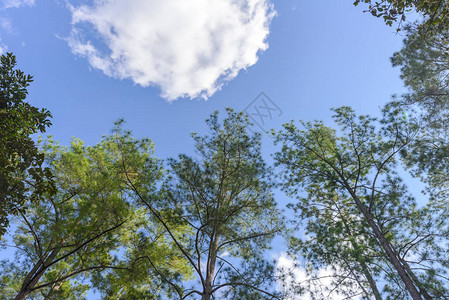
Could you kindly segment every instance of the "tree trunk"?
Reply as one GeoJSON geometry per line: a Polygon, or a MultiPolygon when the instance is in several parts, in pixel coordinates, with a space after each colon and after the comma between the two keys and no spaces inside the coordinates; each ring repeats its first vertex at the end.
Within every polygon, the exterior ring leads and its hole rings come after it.
{"type": "Polygon", "coordinates": [[[217,255],[217,250],[219,243],[219,235],[215,233],[214,239],[212,244],[211,242],[210,256],[209,265],[208,263],[207,269],[206,280],[202,296],[202,300],[210,300],[212,295],[212,283],[215,273],[215,267],[217,255]]]}
{"type": "Polygon", "coordinates": [[[406,270],[399,259],[396,255],[392,248],[392,247],[373,219],[372,215],[366,208],[351,188],[351,187],[347,185],[345,187],[349,192],[354,201],[368,223],[384,251],[385,251],[389,260],[392,264],[404,284],[412,299],[417,300],[422,300],[421,294],[417,289],[415,285],[409,276],[406,270]]]}
{"type": "Polygon", "coordinates": [[[19,292],[14,299],[15,300],[25,300],[27,296],[29,293],[28,291],[24,290],[20,290],[19,292]]]}
{"type": "MultiPolygon", "coordinates": [[[[361,265],[363,275],[364,275],[368,282],[372,292],[373,293],[376,300],[382,300],[382,298],[379,291],[377,287],[377,285],[372,276],[369,270],[369,268],[364,261],[360,261],[360,267],[361,265]]],[[[349,236],[353,236],[353,233],[351,229],[348,225],[346,221],[342,218],[343,223],[345,227],[346,232],[349,236]]],[[[354,249],[358,248],[358,247],[357,243],[353,240],[351,238],[351,243],[354,249]]],[[[350,267],[349,264],[348,267],[350,267]]]]}
{"type": "Polygon", "coordinates": [[[58,248],[53,250],[45,260],[45,262],[39,261],[27,275],[25,278],[21,288],[19,292],[13,300],[21,300],[26,299],[31,290],[38,282],[48,267],[49,263],[51,263],[60,251],[60,248],[58,248]]]}
{"type": "Polygon", "coordinates": [[[421,283],[408,264],[405,260],[401,259],[401,261],[403,264],[405,268],[418,287],[419,289],[419,291],[424,298],[424,299],[429,300],[436,299],[436,297],[431,297],[427,292],[422,286],[421,283]]]}
{"type": "Polygon", "coordinates": [[[362,271],[368,282],[376,300],[382,300],[381,294],[380,293],[377,287],[377,285],[370,273],[367,265],[363,262],[361,263],[362,269],[362,271]]]}

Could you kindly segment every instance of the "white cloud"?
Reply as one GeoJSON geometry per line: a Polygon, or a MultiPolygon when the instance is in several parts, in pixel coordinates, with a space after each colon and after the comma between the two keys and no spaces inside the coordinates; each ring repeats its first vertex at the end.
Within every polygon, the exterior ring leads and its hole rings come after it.
{"type": "Polygon", "coordinates": [[[162,97],[171,100],[181,97],[200,97],[207,98],[222,87],[224,83],[236,77],[239,71],[255,64],[260,53],[268,48],[266,40],[269,33],[269,26],[275,13],[269,0],[110,0],[95,0],[92,6],[71,7],[73,28],[68,43],[74,53],[86,58],[92,67],[102,70],[106,75],[120,79],[129,78],[135,83],[145,87],[151,85],[160,87],[162,97]],[[98,45],[99,41],[104,42],[104,46],[98,45]],[[99,37],[96,41],[92,36],[99,37]]]}
{"type": "MultiPolygon", "coordinates": [[[[11,21],[8,17],[3,15],[5,10],[11,8],[18,8],[22,6],[32,6],[35,4],[35,0],[0,0],[0,11],[2,15],[0,15],[0,28],[3,34],[4,33],[11,34],[14,32],[14,28],[11,21]]],[[[5,44],[1,42],[1,37],[0,39],[0,54],[4,54],[7,50],[8,48],[5,44]]]]}
{"type": "MultiPolygon", "coordinates": [[[[314,271],[314,273],[319,280],[311,281],[311,276],[307,273],[305,268],[298,266],[297,261],[294,260],[285,253],[281,253],[277,259],[276,270],[277,276],[280,277],[283,273],[285,278],[282,278],[282,282],[278,279],[278,286],[280,290],[286,292],[287,294],[285,299],[290,300],[308,300],[312,299],[310,292],[315,293],[324,291],[328,288],[332,288],[333,287],[332,283],[334,271],[330,268],[324,268],[314,271]],[[310,288],[309,292],[303,293],[300,295],[293,290],[294,286],[298,287],[298,285],[305,287],[305,285],[301,283],[314,282],[309,288],[310,288]]],[[[341,293],[342,292],[342,288],[330,292],[326,292],[326,299],[341,300],[345,299],[360,300],[362,297],[356,296],[349,298],[341,293]]]]}
{"type": "Polygon", "coordinates": [[[6,8],[17,8],[23,6],[32,6],[35,4],[35,0],[3,0],[3,7],[6,8]]]}
{"type": "Polygon", "coordinates": [[[4,17],[0,17],[0,27],[4,32],[11,33],[13,32],[13,27],[10,19],[4,17]]]}
{"type": "Polygon", "coordinates": [[[7,50],[7,46],[2,43],[0,39],[0,54],[5,54],[7,50]]]}

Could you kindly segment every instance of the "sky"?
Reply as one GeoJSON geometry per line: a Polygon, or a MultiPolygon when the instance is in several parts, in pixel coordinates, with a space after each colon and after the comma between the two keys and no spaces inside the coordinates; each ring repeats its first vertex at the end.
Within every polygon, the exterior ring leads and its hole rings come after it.
{"type": "Polygon", "coordinates": [[[74,135],[89,144],[96,144],[103,134],[107,134],[117,119],[124,118],[137,137],[147,136],[155,142],[158,157],[164,158],[191,151],[192,147],[190,132],[204,132],[206,117],[215,110],[224,111],[225,106],[243,111],[262,91],[280,108],[271,120],[265,118],[264,129],[279,128],[282,123],[295,119],[329,119],[329,108],[348,104],[361,113],[377,113],[378,107],[390,99],[391,95],[403,91],[398,69],[392,69],[389,59],[393,52],[400,49],[403,38],[381,21],[363,12],[363,7],[354,7],[351,1],[307,1],[287,0],[279,1],[251,0],[253,8],[251,12],[240,11],[242,19],[249,20],[250,26],[239,20],[228,20],[240,10],[230,5],[230,0],[191,0],[193,7],[184,6],[174,9],[179,1],[123,1],[4,0],[0,14],[0,30],[1,48],[14,53],[17,57],[19,68],[35,77],[30,87],[28,101],[33,105],[49,109],[53,113],[52,126],[47,132],[66,145],[74,135]],[[213,83],[208,79],[203,82],[204,76],[218,81],[213,83]],[[224,60],[214,59],[215,54],[224,60]]]}
{"type": "MultiPolygon", "coordinates": [[[[190,132],[207,133],[204,120],[215,110],[224,113],[225,106],[247,111],[262,131],[281,128],[281,124],[293,120],[322,120],[330,124],[330,108],[345,105],[352,106],[358,113],[376,115],[382,105],[391,99],[391,95],[404,92],[398,69],[392,68],[389,59],[393,53],[401,48],[403,37],[381,20],[363,12],[363,6],[354,7],[351,0],[342,1],[284,0],[101,0],[0,0],[0,52],[12,51],[17,57],[18,68],[34,76],[35,80],[30,87],[28,100],[32,105],[49,109],[53,115],[52,124],[47,133],[63,144],[69,144],[71,137],[78,137],[90,145],[97,143],[103,134],[108,134],[117,119],[124,118],[136,137],[149,137],[155,142],[156,156],[163,159],[183,153],[193,154],[193,143],[190,132]],[[266,116],[254,115],[258,111],[266,116]]],[[[263,135],[263,153],[268,161],[275,149],[269,136],[263,135]]],[[[284,205],[290,200],[280,194],[278,201],[284,205]]]]}

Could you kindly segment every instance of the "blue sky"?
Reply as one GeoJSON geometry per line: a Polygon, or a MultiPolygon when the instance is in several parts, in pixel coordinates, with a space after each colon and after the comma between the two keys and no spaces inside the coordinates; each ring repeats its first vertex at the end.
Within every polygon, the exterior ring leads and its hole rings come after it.
{"type": "MultiPolygon", "coordinates": [[[[353,7],[352,1],[272,0],[249,0],[254,10],[246,16],[246,23],[232,18],[236,15],[245,16],[245,11],[231,6],[227,0],[210,0],[205,8],[203,0],[192,0],[193,8],[187,6],[173,7],[161,5],[165,0],[114,0],[103,1],[104,5],[92,0],[3,0],[0,9],[0,48],[15,53],[20,69],[34,76],[35,81],[29,89],[29,102],[36,106],[48,108],[53,114],[53,126],[47,131],[57,140],[66,145],[74,135],[89,144],[96,144],[103,134],[109,133],[116,119],[125,118],[128,127],[138,137],[150,137],[155,143],[157,156],[161,158],[173,157],[180,153],[192,153],[191,131],[206,133],[205,118],[216,109],[223,112],[226,106],[242,111],[263,91],[282,111],[282,115],[267,121],[265,128],[279,128],[282,123],[295,119],[329,121],[329,108],[344,105],[352,106],[360,113],[378,114],[378,109],[395,93],[404,91],[398,70],[391,67],[389,57],[402,46],[402,37],[380,20],[362,12],[364,7],[353,7]],[[220,80],[227,76],[234,78],[228,81],[209,82],[217,75],[220,80]],[[159,64],[158,57],[165,57],[164,64],[159,64]],[[158,37],[157,41],[146,36],[151,34],[158,37]],[[185,95],[177,100],[176,95],[185,95]],[[112,57],[118,53],[123,56],[112,57]]],[[[274,149],[271,139],[264,136],[264,154],[268,160],[274,149]]],[[[280,203],[289,201],[281,196],[280,203]]],[[[175,1],[166,1],[174,5],[175,1]]]]}
{"type": "MultiPolygon", "coordinates": [[[[271,120],[267,127],[279,128],[281,123],[294,119],[328,119],[330,106],[350,105],[362,113],[376,113],[379,106],[389,100],[391,95],[403,91],[397,70],[390,67],[389,56],[401,47],[402,37],[371,15],[362,13],[362,7],[353,7],[352,1],[298,1],[294,0],[272,1],[277,15],[272,19],[266,43],[270,46],[264,51],[258,53],[258,61],[244,70],[206,100],[199,98],[184,98],[172,101],[161,98],[161,89],[156,86],[143,87],[128,79],[117,79],[106,75],[102,71],[91,66],[86,58],[73,54],[67,41],[72,31],[72,13],[66,1],[57,0],[35,1],[33,5],[24,4],[17,8],[3,8],[0,13],[2,27],[0,33],[1,43],[17,55],[19,67],[36,78],[29,90],[30,94],[28,100],[35,106],[48,108],[53,114],[53,125],[47,132],[65,144],[75,135],[90,144],[96,143],[104,133],[108,133],[115,120],[122,117],[126,119],[128,128],[132,129],[137,136],[147,136],[154,140],[158,156],[164,158],[191,151],[190,131],[202,132],[205,128],[204,119],[214,110],[223,111],[227,105],[237,110],[243,110],[263,90],[283,111],[282,115],[271,120]]],[[[84,31],[86,39],[102,39],[96,31],[87,24],[84,31]]],[[[68,1],[75,8],[83,4],[92,7],[92,1],[68,1]]],[[[18,2],[18,0],[3,0],[6,2],[18,2]]],[[[267,141],[267,151],[271,147],[267,141]]]]}

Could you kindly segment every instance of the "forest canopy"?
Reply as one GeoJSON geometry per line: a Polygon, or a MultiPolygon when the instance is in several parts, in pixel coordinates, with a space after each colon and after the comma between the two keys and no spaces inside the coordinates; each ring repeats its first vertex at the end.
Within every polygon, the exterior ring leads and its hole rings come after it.
{"type": "Polygon", "coordinates": [[[93,296],[103,299],[386,299],[449,299],[449,122],[449,41],[449,4],[444,1],[380,1],[358,0],[353,3],[392,26],[396,24],[405,37],[402,48],[391,55],[392,66],[398,68],[406,92],[384,100],[378,111],[363,115],[350,106],[331,107],[332,122],[297,119],[284,123],[281,128],[261,132],[248,112],[228,108],[210,113],[203,129],[191,134],[191,147],[164,159],[157,157],[153,140],[128,130],[124,119],[114,122],[110,132],[91,144],[75,137],[66,145],[50,136],[40,137],[52,124],[50,110],[33,106],[27,97],[33,78],[17,68],[16,58],[11,52],[0,56],[0,269],[0,299],[88,299],[93,296]],[[417,22],[409,22],[410,13],[421,17],[417,22]],[[288,204],[280,202],[281,197],[288,199],[288,204]],[[281,265],[282,258],[291,264],[281,265]]]}

